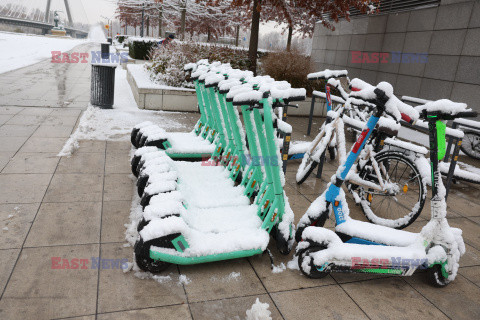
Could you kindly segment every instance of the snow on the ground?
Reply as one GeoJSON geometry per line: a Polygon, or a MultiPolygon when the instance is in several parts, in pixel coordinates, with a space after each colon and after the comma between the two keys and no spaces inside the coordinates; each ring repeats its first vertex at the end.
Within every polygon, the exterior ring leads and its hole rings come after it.
{"type": "Polygon", "coordinates": [[[285,264],[282,262],[281,264],[277,266],[273,266],[272,273],[282,273],[287,268],[285,264]]]}
{"type": "Polygon", "coordinates": [[[70,50],[81,43],[85,43],[85,39],[80,39],[58,38],[42,36],[4,32],[0,32],[0,73],[3,73],[31,65],[52,57],[52,51],[60,51],[64,52],[70,50]]]}
{"type": "Polygon", "coordinates": [[[269,309],[269,304],[267,303],[261,303],[259,299],[257,297],[256,301],[249,310],[246,311],[246,316],[247,314],[246,320],[271,320],[271,312],[267,309],[269,309]]]}
{"type": "Polygon", "coordinates": [[[163,129],[167,130],[182,127],[179,123],[164,116],[168,112],[144,110],[138,109],[129,85],[126,79],[126,71],[119,67],[116,69],[115,82],[115,92],[114,105],[113,109],[102,109],[89,105],[87,109],[83,114],[80,120],[78,127],[65,144],[58,156],[70,156],[78,147],[78,140],[105,140],[118,141],[130,139],[130,134],[133,127],[137,124],[148,120],[160,124],[163,129]]]}
{"type": "Polygon", "coordinates": [[[187,285],[192,282],[191,281],[191,280],[185,275],[180,275],[179,278],[179,283],[182,284],[187,285]]]}

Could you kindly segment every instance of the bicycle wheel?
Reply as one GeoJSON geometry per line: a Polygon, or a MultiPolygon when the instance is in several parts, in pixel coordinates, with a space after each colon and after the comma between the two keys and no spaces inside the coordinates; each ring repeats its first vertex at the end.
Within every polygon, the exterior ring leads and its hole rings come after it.
{"type": "Polygon", "coordinates": [[[310,175],[313,171],[318,165],[318,162],[312,158],[309,154],[305,154],[299,167],[297,171],[296,178],[297,184],[299,185],[303,183],[310,175]]]}
{"type": "Polygon", "coordinates": [[[331,139],[331,133],[323,136],[318,142],[317,138],[318,140],[321,134],[322,135],[324,128],[322,131],[312,142],[308,148],[311,152],[307,151],[302,159],[302,161],[297,171],[296,176],[296,181],[298,185],[302,184],[310,175],[313,171],[319,164],[319,159],[314,159],[312,155],[317,155],[319,154],[323,156],[325,152],[325,146],[324,139],[331,139]]]}
{"type": "Polygon", "coordinates": [[[467,131],[463,132],[465,133],[460,149],[466,154],[471,157],[475,159],[480,159],[480,134],[476,132],[472,131],[467,131]]]}
{"type": "MultiPolygon", "coordinates": [[[[426,198],[426,187],[416,166],[409,158],[398,152],[386,151],[376,155],[374,160],[378,163],[386,191],[380,191],[359,185],[356,189],[361,200],[361,207],[363,212],[369,221],[373,223],[398,229],[403,229],[415,221],[422,211],[426,198]]],[[[370,160],[363,168],[359,175],[364,180],[378,184],[379,180],[370,160]]]]}

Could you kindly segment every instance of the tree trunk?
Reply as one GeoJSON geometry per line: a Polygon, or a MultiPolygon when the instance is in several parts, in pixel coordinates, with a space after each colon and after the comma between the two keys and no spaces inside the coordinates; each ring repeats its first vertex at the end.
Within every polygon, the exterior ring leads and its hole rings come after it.
{"type": "Polygon", "coordinates": [[[207,29],[207,42],[209,43],[211,40],[211,32],[209,26],[207,29]]]}
{"type": "Polygon", "coordinates": [[[259,34],[260,16],[260,12],[258,9],[259,5],[261,5],[261,0],[254,0],[253,5],[253,9],[252,20],[250,40],[249,49],[249,54],[248,54],[250,62],[250,69],[256,76],[257,62],[257,56],[258,46],[259,34]]]}
{"type": "Polygon", "coordinates": [[[150,19],[151,18],[147,17],[146,22],[146,33],[147,37],[149,36],[150,26],[150,19]]]}
{"type": "Polygon", "coordinates": [[[126,35],[127,33],[128,19],[125,19],[125,20],[124,34],[126,35]]]}
{"type": "Polygon", "coordinates": [[[181,10],[181,18],[180,35],[180,39],[183,40],[184,40],[185,34],[186,14],[186,10],[187,2],[188,1],[184,0],[184,5],[182,9],[181,10]]]}
{"type": "Polygon", "coordinates": [[[163,16],[163,7],[162,7],[159,12],[159,29],[158,34],[159,38],[162,38],[162,32],[163,16]]]}
{"type": "Polygon", "coordinates": [[[236,31],[235,46],[237,46],[238,48],[239,42],[240,30],[240,26],[236,26],[236,31]]]}
{"type": "Polygon", "coordinates": [[[293,32],[293,28],[290,24],[288,31],[287,46],[287,51],[290,51],[291,49],[292,38],[293,32]]]}
{"type": "Polygon", "coordinates": [[[141,17],[141,24],[140,37],[144,37],[145,18],[145,4],[143,4],[142,12],[141,17]]]}

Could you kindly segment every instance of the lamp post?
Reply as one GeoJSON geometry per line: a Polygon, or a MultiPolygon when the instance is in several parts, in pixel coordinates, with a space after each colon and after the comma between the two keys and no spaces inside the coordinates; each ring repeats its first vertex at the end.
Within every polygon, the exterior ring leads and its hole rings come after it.
{"type": "Polygon", "coordinates": [[[115,15],[114,13],[110,18],[104,17],[106,16],[101,15],[101,19],[102,18],[106,20],[107,20],[107,25],[110,27],[108,28],[107,29],[107,37],[113,37],[113,33],[112,22],[114,20],[112,20],[115,15]]]}

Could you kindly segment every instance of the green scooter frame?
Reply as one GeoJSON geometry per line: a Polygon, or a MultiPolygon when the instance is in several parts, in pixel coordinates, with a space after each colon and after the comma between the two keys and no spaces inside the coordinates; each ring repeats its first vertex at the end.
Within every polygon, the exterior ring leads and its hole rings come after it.
{"type": "MultiPolygon", "coordinates": [[[[266,176],[265,181],[271,181],[272,196],[267,200],[265,196],[263,201],[271,201],[268,210],[261,214],[262,222],[261,229],[270,233],[273,227],[280,222],[285,211],[285,204],[283,188],[280,179],[280,173],[281,167],[280,163],[272,161],[264,162],[266,176]]],[[[176,254],[170,254],[150,249],[150,258],[156,261],[158,260],[163,262],[181,265],[187,265],[241,258],[261,254],[263,250],[257,249],[235,251],[209,255],[190,257],[180,256],[176,254]]],[[[264,156],[273,159],[278,159],[278,151],[274,141],[275,137],[273,125],[273,120],[271,116],[272,108],[267,97],[260,101],[260,105],[264,112],[264,121],[261,120],[261,116],[259,111],[256,107],[254,110],[256,117],[255,125],[261,147],[264,152],[264,156]]],[[[179,236],[171,240],[176,250],[181,252],[190,246],[182,235],[179,236]]],[[[247,129],[247,137],[250,136],[249,141],[253,141],[256,137],[251,137],[253,130],[247,129]]],[[[248,115],[244,113],[244,119],[245,123],[250,122],[245,119],[248,115]]]]}

